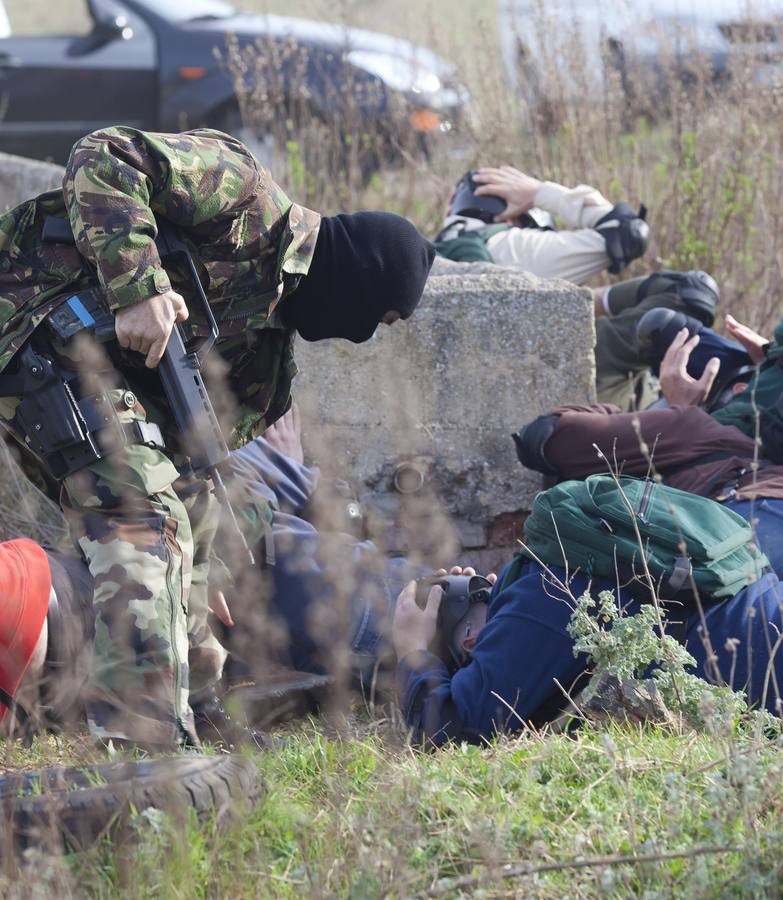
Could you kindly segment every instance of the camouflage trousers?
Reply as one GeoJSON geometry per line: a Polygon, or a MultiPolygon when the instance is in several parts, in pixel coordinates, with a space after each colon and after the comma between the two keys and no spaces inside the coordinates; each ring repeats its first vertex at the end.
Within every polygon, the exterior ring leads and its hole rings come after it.
{"type": "MultiPolygon", "coordinates": [[[[128,445],[63,480],[60,502],[74,539],[86,561],[94,581],[94,611],[93,667],[84,699],[91,733],[99,739],[123,739],[150,746],[173,747],[185,733],[195,738],[189,697],[220,677],[226,653],[208,626],[208,581],[210,552],[219,521],[219,505],[209,490],[194,491],[192,481],[183,493],[177,468],[164,452],[144,445],[128,445]]],[[[140,400],[128,410],[125,389],[111,389],[107,393],[122,422],[145,421],[146,413],[140,400]]],[[[1,398],[0,417],[11,419],[18,398],[1,398]]]]}
{"type": "Polygon", "coordinates": [[[207,625],[209,549],[216,525],[213,495],[205,492],[183,500],[176,493],[177,469],[162,452],[142,446],[130,446],[64,480],[61,504],[74,536],[93,576],[95,625],[92,676],[85,700],[90,728],[95,737],[128,739],[146,744],[172,745],[183,731],[194,734],[188,695],[220,676],[225,653],[207,625]]]}

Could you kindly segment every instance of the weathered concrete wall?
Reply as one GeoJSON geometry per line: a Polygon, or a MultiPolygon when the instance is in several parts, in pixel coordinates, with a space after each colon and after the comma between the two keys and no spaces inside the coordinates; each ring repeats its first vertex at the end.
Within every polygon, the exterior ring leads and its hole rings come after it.
{"type": "Polygon", "coordinates": [[[33,160],[9,154],[0,153],[0,212],[5,211],[36,195],[61,186],[64,170],[62,166],[33,160]]]}
{"type": "Polygon", "coordinates": [[[425,475],[422,496],[437,498],[463,549],[512,545],[541,481],[518,464],[510,432],[560,402],[584,402],[594,398],[594,326],[590,292],[563,281],[548,281],[486,264],[453,264],[437,261],[421,304],[412,321],[384,328],[368,344],[357,346],[341,341],[296,345],[301,373],[294,386],[311,430],[306,450],[326,469],[350,475],[360,487],[362,502],[385,527],[390,549],[411,550],[411,540],[394,533],[411,497],[394,488],[396,467],[409,463],[425,475]]]}

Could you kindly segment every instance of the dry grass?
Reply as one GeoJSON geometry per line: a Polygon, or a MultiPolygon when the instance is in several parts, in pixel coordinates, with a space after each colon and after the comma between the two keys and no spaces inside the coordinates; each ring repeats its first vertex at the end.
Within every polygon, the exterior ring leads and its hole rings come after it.
{"type": "MultiPolygon", "coordinates": [[[[309,0],[289,4],[279,0],[239,0],[245,10],[312,17],[386,31],[428,46],[455,63],[473,98],[471,119],[456,136],[433,147],[425,165],[403,141],[401,163],[383,167],[366,185],[367,155],[378,151],[378,136],[351,133],[352,123],[329,135],[294,124],[303,141],[291,143],[275,175],[299,201],[328,212],[353,207],[389,208],[412,217],[426,234],[437,230],[449,187],[470,164],[510,162],[541,177],[566,183],[591,182],[612,199],[647,203],[654,236],[652,247],[630,274],[638,274],[661,266],[711,270],[723,288],[724,308],[758,328],[769,329],[776,323],[783,268],[781,152],[783,148],[783,98],[779,89],[756,86],[751,69],[738,67],[730,85],[713,90],[707,65],[692,60],[696,89],[685,90],[669,64],[661,96],[630,104],[616,73],[579,72],[583,53],[577,37],[566,62],[549,59],[546,74],[550,87],[546,104],[533,110],[510,92],[502,72],[493,3],[479,0],[374,2],[309,0]],[[328,141],[344,144],[348,132],[352,143],[347,165],[336,173],[328,141]],[[575,94],[566,87],[575,79],[581,87],[575,94]],[[322,154],[312,156],[317,143],[322,154]]],[[[8,0],[9,15],[17,27],[79,26],[81,0],[56,5],[8,0]]],[[[250,98],[243,108],[251,124],[281,119],[275,99],[263,90],[250,98]]]]}
{"type": "MultiPolygon", "coordinates": [[[[723,307],[758,328],[771,329],[777,321],[783,270],[783,247],[780,224],[783,201],[783,95],[779,87],[757,86],[751,65],[736,64],[729,83],[713,84],[709,65],[694,54],[690,60],[692,81],[686,88],[670,61],[663,60],[664,76],[652,94],[648,84],[633,100],[623,91],[619,74],[607,63],[606,72],[586,75],[578,69],[584,54],[577,36],[565,64],[548,61],[546,102],[531,106],[510,91],[502,70],[492,4],[434,3],[414,12],[407,3],[342,4],[329,10],[315,0],[289,9],[271,2],[268,9],[324,17],[391,31],[428,46],[455,63],[473,98],[471,117],[455,135],[434,145],[424,166],[408,144],[399,148],[402,160],[381,168],[367,186],[361,177],[360,160],[354,154],[335,181],[333,167],[303,167],[304,148],[293,144],[275,175],[307,204],[328,211],[355,206],[389,208],[413,218],[426,234],[437,231],[450,186],[469,165],[511,163],[544,178],[571,185],[580,182],[593,184],[613,199],[647,204],[654,235],[650,251],[625,277],[659,268],[705,268],[717,278],[723,290],[723,307]]],[[[271,116],[266,95],[249,104],[249,121],[271,116]]],[[[376,152],[379,136],[351,134],[352,143],[376,152]]],[[[340,144],[351,126],[329,138],[340,144]]]]}

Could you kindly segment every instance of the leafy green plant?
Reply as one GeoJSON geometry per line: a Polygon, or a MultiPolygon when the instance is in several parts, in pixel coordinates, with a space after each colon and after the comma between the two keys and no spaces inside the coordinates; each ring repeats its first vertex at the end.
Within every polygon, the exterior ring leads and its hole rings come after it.
{"type": "MultiPolygon", "coordinates": [[[[709,731],[732,729],[751,713],[743,695],[726,686],[711,684],[693,673],[696,662],[683,645],[670,635],[660,633],[657,612],[652,604],[643,604],[635,615],[622,614],[612,591],[601,591],[596,600],[587,592],[578,597],[568,630],[575,641],[574,654],[587,654],[593,663],[592,685],[597,684],[603,674],[613,675],[620,680],[653,678],[665,704],[670,710],[680,713],[691,727],[709,731]]],[[[752,714],[761,718],[761,724],[768,730],[779,731],[779,722],[766,712],[752,714]]]]}

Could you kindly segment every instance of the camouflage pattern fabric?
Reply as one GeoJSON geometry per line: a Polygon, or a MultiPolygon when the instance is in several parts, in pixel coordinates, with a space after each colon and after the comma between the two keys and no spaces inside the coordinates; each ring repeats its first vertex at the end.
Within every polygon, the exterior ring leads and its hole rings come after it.
{"type": "MultiPolygon", "coordinates": [[[[242,406],[236,442],[240,444],[262,430],[290,406],[290,381],[297,372],[293,363],[293,333],[281,327],[273,311],[308,271],[317,238],[321,216],[292,202],[238,139],[207,128],[181,134],[153,134],[126,127],[112,127],[88,135],[75,145],[68,163],[62,191],[51,191],[0,216],[0,372],[49,312],[76,290],[100,284],[113,310],[174,287],[189,301],[188,281],[180,271],[163,269],[154,243],[156,214],[181,227],[191,245],[208,297],[220,325],[220,349],[231,366],[229,381],[242,406]],[[41,242],[45,217],[69,218],[79,247],[41,242]],[[254,353],[259,332],[267,330],[260,353],[254,353]],[[252,360],[253,378],[247,378],[248,360],[252,360]],[[243,373],[235,380],[235,365],[243,373]]],[[[203,324],[195,307],[191,309],[196,335],[203,324]]]]}
{"type": "Polygon", "coordinates": [[[153,746],[174,747],[183,730],[193,735],[192,715],[189,705],[189,688],[187,608],[192,576],[194,546],[188,513],[172,487],[178,471],[162,452],[133,445],[65,479],[62,506],[73,535],[86,560],[94,580],[93,602],[95,621],[92,675],[85,699],[91,734],[102,739],[119,738],[153,746]]]}
{"type": "MultiPolygon", "coordinates": [[[[0,372],[49,313],[78,289],[100,286],[114,311],[174,287],[189,303],[195,334],[204,333],[197,309],[190,302],[187,277],[174,266],[164,270],[154,243],[156,214],[179,226],[191,245],[198,271],[220,326],[219,353],[227,360],[229,383],[241,405],[233,443],[242,443],[280,416],[290,406],[290,384],[296,370],[293,358],[293,333],[280,326],[274,309],[309,269],[321,217],[292,203],[237,139],[205,129],[178,135],[152,134],[118,126],[93,133],[74,145],[62,190],[50,192],[0,216],[0,372]],[[46,216],[69,218],[78,246],[42,243],[42,227],[46,216]]],[[[214,499],[206,492],[177,494],[179,470],[169,455],[145,446],[128,446],[64,480],[61,504],[94,579],[95,662],[86,702],[91,730],[99,738],[118,738],[171,747],[184,731],[194,736],[188,692],[204,688],[219,675],[226,654],[207,624],[210,555],[218,518],[214,499]]],[[[160,413],[159,424],[172,420],[158,391],[135,385],[135,373],[120,363],[118,373],[106,373],[112,385],[130,384],[139,401],[130,411],[120,402],[124,387],[110,392],[120,417],[146,418],[146,405],[160,413]]],[[[2,398],[0,416],[11,419],[19,399],[2,398]]]]}

